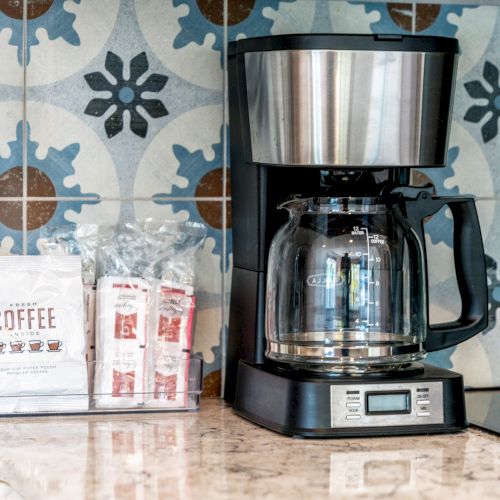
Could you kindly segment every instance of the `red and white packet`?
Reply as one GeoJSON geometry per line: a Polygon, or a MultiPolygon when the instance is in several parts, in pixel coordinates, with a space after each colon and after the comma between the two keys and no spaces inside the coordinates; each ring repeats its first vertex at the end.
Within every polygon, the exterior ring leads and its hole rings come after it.
{"type": "Polygon", "coordinates": [[[195,304],[195,299],[192,287],[166,281],[160,281],[155,284],[153,293],[154,297],[150,319],[150,349],[148,373],[148,398],[145,404],[149,407],[168,407],[175,408],[186,407],[188,402],[189,366],[195,304]]]}
{"type": "Polygon", "coordinates": [[[144,404],[146,388],[145,384],[147,352],[147,342],[148,312],[151,292],[151,288],[147,281],[141,278],[119,277],[104,277],[99,280],[97,290],[96,341],[96,371],[94,389],[95,408],[126,408],[142,406],[144,404]]]}

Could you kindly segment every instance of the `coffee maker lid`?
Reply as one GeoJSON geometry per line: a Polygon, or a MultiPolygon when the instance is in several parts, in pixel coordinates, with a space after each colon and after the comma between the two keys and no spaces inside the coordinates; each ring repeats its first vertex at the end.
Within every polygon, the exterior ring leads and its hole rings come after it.
{"type": "Polygon", "coordinates": [[[454,38],[445,37],[383,34],[370,34],[366,35],[350,34],[297,34],[293,35],[280,35],[242,39],[228,44],[228,55],[234,55],[238,53],[287,50],[336,50],[359,51],[384,51],[417,52],[459,53],[458,41],[454,38]]]}

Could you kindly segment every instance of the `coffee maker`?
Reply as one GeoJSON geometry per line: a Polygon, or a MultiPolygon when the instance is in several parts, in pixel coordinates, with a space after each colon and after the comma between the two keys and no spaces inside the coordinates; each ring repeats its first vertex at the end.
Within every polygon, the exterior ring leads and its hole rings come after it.
{"type": "Polygon", "coordinates": [[[487,326],[487,286],[483,246],[473,198],[435,196],[432,186],[411,186],[411,168],[445,167],[458,52],[458,41],[449,38],[394,35],[290,35],[243,39],[229,44],[228,65],[234,267],[232,278],[225,398],[239,415],[270,429],[292,436],[319,437],[455,432],[467,426],[462,375],[421,363],[426,353],[453,346],[477,334],[487,326]],[[462,308],[458,320],[444,324],[430,325],[424,221],[446,207],[453,216],[453,252],[462,308]]]}

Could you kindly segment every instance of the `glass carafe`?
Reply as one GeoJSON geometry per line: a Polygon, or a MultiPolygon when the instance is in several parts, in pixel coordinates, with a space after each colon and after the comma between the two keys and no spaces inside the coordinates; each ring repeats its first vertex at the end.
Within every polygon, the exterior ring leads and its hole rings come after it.
{"type": "Polygon", "coordinates": [[[266,356],[273,360],[329,370],[355,371],[400,369],[402,365],[423,358],[427,352],[446,348],[464,341],[483,330],[487,324],[488,304],[484,255],[480,227],[473,198],[462,197],[433,197],[427,192],[411,187],[393,189],[390,198],[320,198],[294,199],[280,205],[289,211],[290,219],[276,234],[271,245],[268,264],[266,306],[266,356]],[[427,266],[423,222],[447,205],[453,216],[453,249],[457,282],[462,306],[460,316],[452,322],[430,325],[428,319],[427,266]]]}
{"type": "Polygon", "coordinates": [[[403,225],[391,206],[376,198],[310,198],[290,200],[280,206],[289,210],[290,220],[276,233],[271,246],[268,265],[266,318],[267,356],[274,360],[348,371],[364,370],[376,367],[396,367],[424,356],[422,345],[427,331],[426,290],[423,253],[416,236],[403,225]]]}

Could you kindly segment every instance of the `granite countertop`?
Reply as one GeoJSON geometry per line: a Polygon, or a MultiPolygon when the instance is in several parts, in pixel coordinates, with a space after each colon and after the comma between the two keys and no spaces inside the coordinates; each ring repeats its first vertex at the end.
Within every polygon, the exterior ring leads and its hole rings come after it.
{"type": "Polygon", "coordinates": [[[204,400],[200,413],[182,413],[110,416],[22,418],[0,420],[1,451],[0,456],[0,499],[122,499],[126,500],[180,498],[226,499],[247,498],[416,498],[500,498],[500,438],[474,429],[453,435],[321,440],[306,440],[287,438],[260,428],[234,415],[232,409],[219,400],[204,400]]]}

